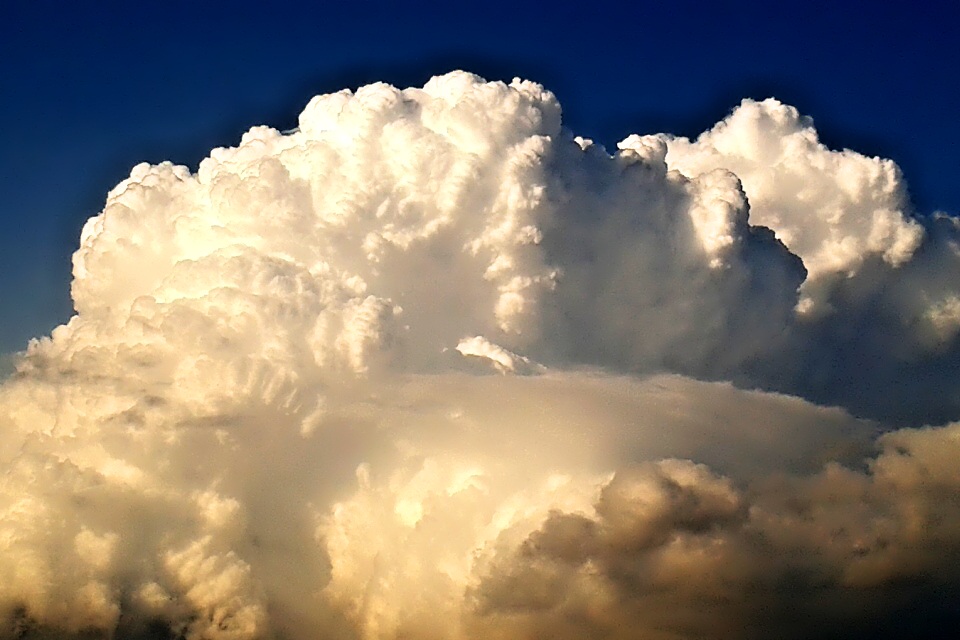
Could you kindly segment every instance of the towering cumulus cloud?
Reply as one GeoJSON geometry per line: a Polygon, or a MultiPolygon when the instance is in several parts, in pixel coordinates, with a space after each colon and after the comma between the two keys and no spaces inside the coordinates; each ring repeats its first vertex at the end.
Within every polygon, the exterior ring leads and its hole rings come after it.
{"type": "Polygon", "coordinates": [[[695,141],[663,135],[630,136],[612,153],[564,129],[556,97],[534,82],[491,83],[458,71],[409,90],[378,84],[312,99],[291,134],[256,126],[234,148],[214,150],[195,172],[172,164],[140,165],[108,195],[104,211],[86,224],[74,260],[74,318],[28,347],[0,392],[0,637],[224,640],[569,638],[680,639],[929,637],[934,625],[956,626],[960,563],[960,409],[960,222],[943,214],[914,216],[895,164],[822,147],[810,120],[774,100],[744,103],[695,141]]]}

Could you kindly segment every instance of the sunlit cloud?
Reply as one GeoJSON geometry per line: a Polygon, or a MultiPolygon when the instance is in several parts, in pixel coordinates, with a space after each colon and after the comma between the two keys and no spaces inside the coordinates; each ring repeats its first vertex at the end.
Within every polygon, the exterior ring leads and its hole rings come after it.
{"type": "Polygon", "coordinates": [[[455,71],[409,90],[378,84],[313,98],[289,133],[255,126],[235,148],[214,149],[195,171],[171,164],[139,165],[108,194],[104,210],[86,223],[73,261],[75,317],[28,348],[0,395],[0,608],[11,637],[356,638],[878,638],[884,630],[945,617],[960,586],[960,474],[956,470],[960,408],[960,235],[952,217],[913,217],[901,171],[890,161],[821,146],[811,120],[775,100],[747,101],[695,141],[663,134],[630,136],[610,152],[564,128],[557,98],[533,82],[492,83],[455,71]]]}

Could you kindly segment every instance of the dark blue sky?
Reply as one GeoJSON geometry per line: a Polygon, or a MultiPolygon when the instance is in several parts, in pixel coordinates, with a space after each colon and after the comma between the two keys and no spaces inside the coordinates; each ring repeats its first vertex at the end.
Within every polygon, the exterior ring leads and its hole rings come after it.
{"type": "Polygon", "coordinates": [[[347,3],[72,3],[24,2],[0,11],[1,122],[4,128],[0,159],[0,353],[22,348],[29,337],[43,334],[69,317],[69,260],[84,221],[101,208],[105,195],[137,162],[171,160],[194,168],[212,147],[235,144],[244,130],[259,123],[288,129],[310,96],[380,80],[401,86],[420,85],[435,74],[462,67],[491,79],[528,78],[543,83],[559,96],[568,128],[611,146],[630,133],[669,132],[691,136],[712,125],[744,97],[777,97],[813,117],[826,145],[894,158],[905,172],[918,213],[960,213],[960,3],[954,2],[676,2],[476,3],[417,4],[356,2],[347,3]]]}

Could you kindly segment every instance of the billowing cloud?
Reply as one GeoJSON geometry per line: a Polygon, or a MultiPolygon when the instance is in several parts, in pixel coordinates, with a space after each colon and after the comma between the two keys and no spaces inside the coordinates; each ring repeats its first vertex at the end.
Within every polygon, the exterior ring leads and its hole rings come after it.
{"type": "Polygon", "coordinates": [[[930,621],[956,618],[950,606],[960,587],[960,479],[951,462],[958,456],[960,291],[957,222],[944,214],[914,219],[896,165],[819,145],[812,123],[778,101],[746,102],[696,142],[664,135],[630,136],[612,153],[564,129],[556,97],[534,82],[492,83],[458,71],[405,91],[379,84],[312,99],[289,134],[257,126],[235,148],[214,150],[195,172],[169,164],[136,166],[84,228],[74,262],[75,317],[29,347],[0,393],[0,603],[9,637],[358,638],[737,638],[878,637],[891,628],[908,637],[930,621]]]}

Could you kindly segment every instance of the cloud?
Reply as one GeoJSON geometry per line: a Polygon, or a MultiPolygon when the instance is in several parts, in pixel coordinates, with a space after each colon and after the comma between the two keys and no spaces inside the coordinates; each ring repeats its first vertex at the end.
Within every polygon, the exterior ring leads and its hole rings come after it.
{"type": "Polygon", "coordinates": [[[956,221],[943,214],[914,219],[907,196],[907,187],[898,167],[890,160],[865,157],[851,150],[831,151],[819,142],[811,119],[772,99],[761,102],[745,100],[730,116],[694,141],[662,134],[627,138],[631,144],[667,144],[667,166],[690,177],[721,168],[736,173],[750,201],[750,223],[769,228],[801,260],[807,272],[793,316],[787,324],[791,337],[772,358],[761,356],[748,365],[750,383],[800,394],[822,402],[842,404],[861,414],[916,423],[944,421],[956,416],[958,389],[941,374],[957,360],[957,318],[953,292],[958,274],[956,221]]]}
{"type": "Polygon", "coordinates": [[[377,84],[312,99],[293,132],[254,127],[235,148],[213,150],[195,172],[169,164],[136,166],[85,226],[74,259],[74,318],[29,346],[0,396],[0,604],[10,637],[358,638],[633,637],[880,637],[887,626],[908,636],[929,621],[950,620],[960,538],[957,473],[958,356],[957,224],[949,216],[911,217],[900,173],[892,163],[820,146],[811,122],[777,101],[747,102],[695,142],[663,135],[629,136],[613,154],[563,128],[558,100],[535,82],[492,83],[457,71],[410,90],[377,84]]]}
{"type": "Polygon", "coordinates": [[[807,288],[829,273],[854,273],[868,256],[878,256],[894,267],[909,260],[923,239],[923,227],[903,214],[907,208],[906,187],[898,168],[891,160],[865,157],[852,151],[833,152],[820,144],[811,119],[800,116],[796,109],[771,99],[760,102],[745,100],[729,117],[693,142],[681,137],[655,136],[668,144],[670,167],[691,176],[722,167],[738,175],[751,199],[751,222],[775,229],[779,237],[802,259],[808,272],[807,288]]]}
{"type": "Polygon", "coordinates": [[[864,474],[830,463],[820,473],[802,478],[768,478],[739,492],[731,480],[687,460],[668,459],[620,473],[601,487],[591,511],[583,512],[554,511],[518,544],[507,545],[491,554],[472,597],[481,614],[478,625],[503,634],[561,637],[793,638],[818,637],[922,637],[936,632],[936,616],[949,617],[957,585],[957,476],[946,461],[956,454],[957,425],[942,430],[900,431],[881,438],[882,451],[864,474]],[[903,630],[904,617],[914,626],[903,630]]]}

